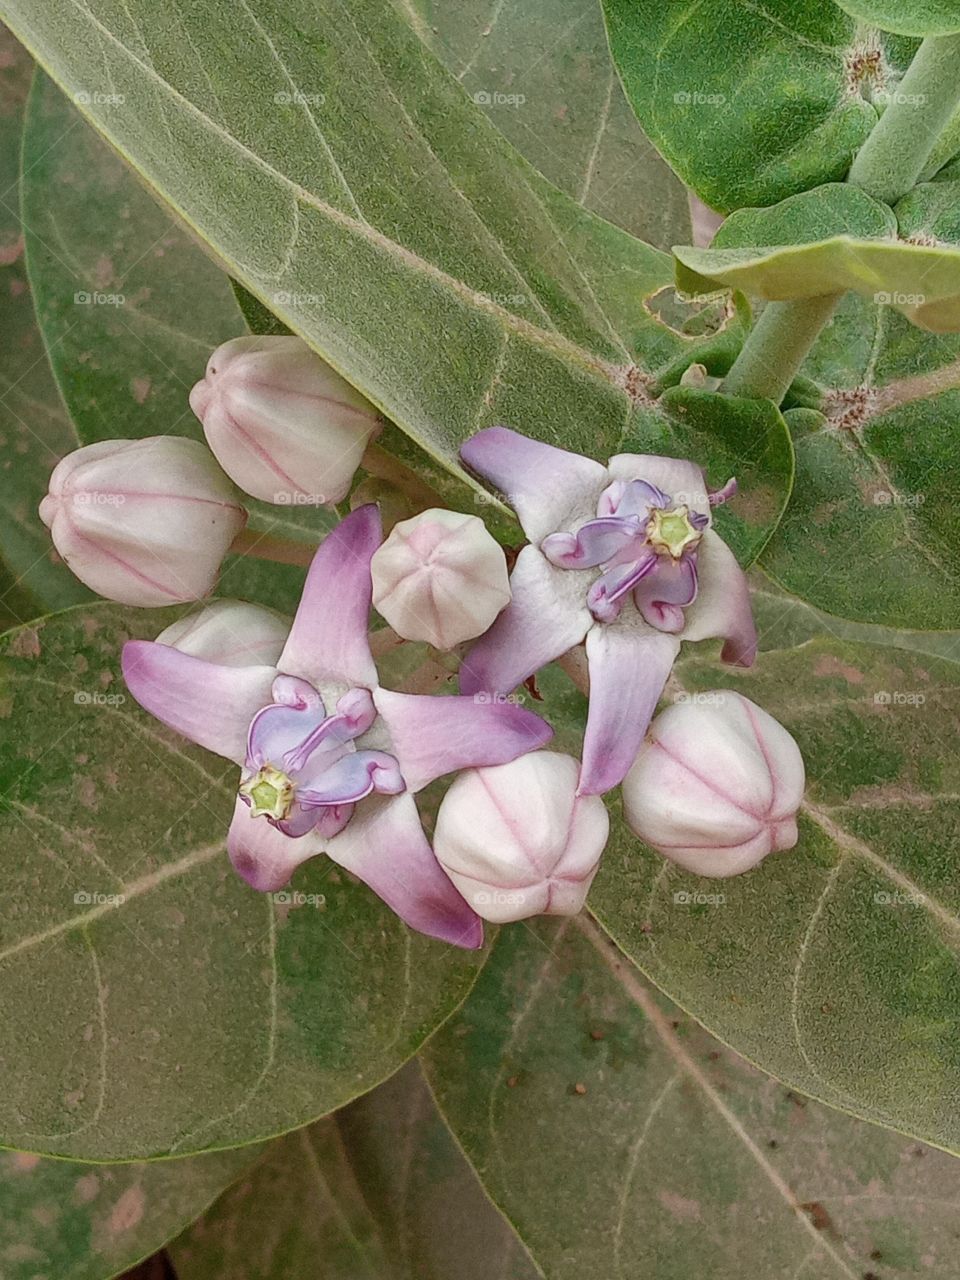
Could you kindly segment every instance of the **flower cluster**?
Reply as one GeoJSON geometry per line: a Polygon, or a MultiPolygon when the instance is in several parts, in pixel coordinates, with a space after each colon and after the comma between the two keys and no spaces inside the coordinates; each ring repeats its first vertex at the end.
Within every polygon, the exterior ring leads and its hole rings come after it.
{"type": "MultiPolygon", "coordinates": [[[[805,773],[797,746],[783,727],[740,694],[720,691],[653,715],[683,641],[722,638],[724,661],[749,667],[758,648],[746,582],[733,554],[712,527],[712,511],[736,493],[734,480],[711,492],[694,462],[630,453],[599,463],[498,427],[478,432],[461,449],[465,464],[511,499],[528,540],[508,577],[505,553],[478,518],[436,507],[395,524],[385,541],[376,504],[359,505],[316,549],[293,623],[254,604],[218,600],[167,628],[152,642],[132,641],[123,650],[126,685],[143,707],[175,731],[238,765],[237,797],[227,845],[235,871],[261,892],[281,889],[303,862],[321,854],[355,874],[415,929],[457,946],[479,947],[483,922],[580,911],[607,841],[609,821],[602,795],[623,783],[625,820],[646,843],[683,867],[702,875],[735,875],[794,842],[805,773]],[[548,663],[584,645],[590,701],[581,761],[545,748],[553,729],[513,692],[548,663]],[[460,660],[458,696],[400,692],[382,687],[369,642],[373,606],[399,642],[420,642],[460,660]],[[431,846],[413,797],[437,778],[457,774],[440,805],[431,846]]],[[[221,562],[244,528],[246,514],[238,488],[270,502],[334,503],[345,497],[379,421],[373,408],[296,337],[234,339],[215,352],[189,399],[209,443],[173,438],[105,442],[79,450],[58,465],[40,511],[63,558],[86,584],[111,599],[146,607],[202,599],[214,589],[221,562]]]]}

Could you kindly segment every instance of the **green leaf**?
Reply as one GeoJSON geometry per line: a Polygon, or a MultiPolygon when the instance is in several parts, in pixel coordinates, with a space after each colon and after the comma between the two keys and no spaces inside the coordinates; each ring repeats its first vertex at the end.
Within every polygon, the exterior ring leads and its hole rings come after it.
{"type": "Polygon", "coordinates": [[[533,1280],[539,1275],[509,1228],[494,1210],[438,1113],[417,1064],[411,1063],[388,1081],[334,1116],[275,1143],[266,1160],[169,1249],[180,1280],[351,1280],[488,1280],[492,1274],[507,1280],[533,1280]]]}
{"type": "Polygon", "coordinates": [[[928,1275],[945,1280],[954,1274],[953,1222],[960,1193],[960,1167],[946,1155],[802,1098],[765,1077],[714,1039],[645,983],[587,917],[501,931],[492,957],[465,1007],[425,1050],[422,1058],[443,1113],[495,1202],[509,1216],[548,1280],[574,1280],[575,1276],[665,1280],[816,1277],[821,1280],[928,1275]]]}
{"type": "Polygon", "coordinates": [[[767,205],[814,186],[842,179],[879,115],[873,100],[898,81],[914,46],[876,32],[859,32],[855,23],[828,0],[796,0],[788,6],[749,4],[736,0],[705,0],[694,7],[686,0],[603,0],[612,53],[627,93],[643,128],[682,179],[712,207],[725,212],[746,205],[767,205]]]}
{"type": "Polygon", "coordinates": [[[793,416],[797,472],[791,503],[763,556],[763,565],[789,592],[838,617],[908,629],[951,630],[960,618],[960,519],[956,498],[956,476],[960,467],[960,441],[955,426],[960,410],[960,337],[936,336],[917,329],[890,306],[875,306],[849,294],[803,368],[819,387],[824,418],[808,418],[804,427],[793,416]]]}
{"type": "Polygon", "coordinates": [[[0,651],[0,692],[4,729],[0,746],[0,849],[10,907],[0,937],[0,1015],[7,1033],[0,1075],[0,1143],[83,1159],[131,1159],[244,1144],[287,1130],[336,1108],[393,1072],[465,996],[483,959],[412,934],[372,893],[325,859],[314,860],[296,876],[293,888],[316,899],[290,903],[252,892],[231,870],[223,847],[235,797],[236,768],[186,744],[138,709],[124,692],[119,671],[119,646],[128,636],[152,636],[175,615],[102,605],[67,612],[6,636],[0,651]]]}
{"type": "Polygon", "coordinates": [[[62,1280],[108,1280],[155,1251],[196,1217],[260,1156],[259,1149],[247,1149],[178,1161],[94,1166],[51,1160],[20,1152],[0,1152],[0,1256],[4,1258],[3,1280],[38,1280],[43,1275],[62,1280]]]}
{"type": "Polygon", "coordinates": [[[924,183],[891,211],[858,189],[841,184],[828,185],[787,199],[773,208],[741,210],[728,219],[709,248],[676,246],[678,288],[692,294],[719,288],[735,288],[767,300],[799,299],[848,290],[899,310],[920,327],[939,334],[960,331],[960,245],[946,243],[947,234],[960,236],[960,221],[955,208],[960,183],[924,183]]]}
{"type": "MultiPolygon", "coordinates": [[[[133,171],[99,138],[49,79],[38,72],[31,95],[24,130],[24,222],[30,280],[48,356],[82,445],[105,439],[174,434],[203,439],[202,428],[189,407],[188,396],[214,348],[247,328],[226,277],[142,187],[133,171]]],[[[248,598],[273,607],[291,609],[302,587],[304,570],[235,556],[226,559],[220,582],[220,593],[248,598]]],[[[308,507],[279,507],[247,498],[252,532],[315,545],[332,522],[330,512],[308,507]]]]}
{"type": "Polygon", "coordinates": [[[0,243],[0,329],[4,336],[0,369],[0,556],[7,569],[0,591],[0,602],[16,622],[43,610],[61,608],[91,598],[66,567],[57,562],[36,510],[46,491],[49,474],[62,455],[77,446],[77,438],[64,409],[48,365],[36,322],[23,259],[23,229],[18,215],[20,170],[20,127],[32,73],[32,61],[7,32],[0,30],[0,110],[5,124],[0,139],[0,243]]]}
{"type": "Polygon", "coordinates": [[[960,14],[957,9],[956,0],[836,0],[842,9],[853,17],[884,30],[910,36],[941,35],[960,31],[960,14]]]}
{"type": "Polygon", "coordinates": [[[415,30],[510,143],[548,179],[584,207],[662,249],[690,236],[688,195],[640,129],[613,66],[598,0],[537,0],[537,4],[512,0],[482,8],[465,0],[416,0],[415,30]]]}
{"type": "Polygon", "coordinates": [[[831,1105],[960,1152],[960,1126],[953,1101],[960,1086],[955,1026],[960,1012],[960,907],[954,857],[960,823],[960,767],[954,747],[960,697],[959,648],[951,662],[922,653],[843,641],[826,634],[762,654],[754,670],[734,673],[705,656],[687,657],[675,674],[681,687],[694,691],[734,687],[790,728],[807,762],[807,788],[797,848],[767,859],[751,873],[721,882],[699,880],[646,849],[618,820],[590,901],[594,911],[625,951],[674,999],[726,1043],[779,1079],[831,1105]],[[677,906],[675,893],[723,893],[721,905],[677,906]]]}
{"type": "Polygon", "coordinates": [[[69,95],[87,94],[83,110],[228,265],[237,278],[373,400],[383,412],[444,464],[455,469],[457,445],[478,427],[498,420],[597,455],[614,452],[638,413],[638,386],[694,343],[654,319],[644,302],[670,283],[665,256],[584,210],[543,180],[506,142],[393,9],[374,0],[344,6],[337,0],[280,2],[186,11],[174,31],[150,0],[119,7],[102,0],[91,9],[58,0],[9,0],[2,11],[69,95]]]}

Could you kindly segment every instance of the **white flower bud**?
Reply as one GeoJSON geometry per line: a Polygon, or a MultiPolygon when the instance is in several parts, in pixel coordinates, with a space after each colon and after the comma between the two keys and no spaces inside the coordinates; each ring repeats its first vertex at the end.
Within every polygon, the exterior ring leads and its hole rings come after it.
{"type": "Polygon", "coordinates": [[[174,437],[153,437],[136,441],[108,440],[84,447],[64,457],[51,474],[49,492],[40,505],[40,517],[50,530],[56,549],[76,576],[99,595],[130,605],[153,607],[201,599],[212,590],[225,554],[246,523],[247,514],[235,490],[202,442],[174,437]]]}
{"type": "Polygon", "coordinates": [[[157,643],[168,645],[190,655],[227,666],[276,665],[290,630],[291,622],[273,611],[247,602],[224,600],[214,602],[196,613],[190,614],[167,627],[157,638],[157,643]]]}
{"type": "Polygon", "coordinates": [[[270,503],[316,505],[339,502],[347,493],[368,441],[381,430],[376,408],[296,336],[246,336],[222,344],[209,359],[204,379],[196,384],[190,394],[190,406],[203,425],[207,441],[224,470],[245,492],[270,503]]]}
{"type": "Polygon", "coordinates": [[[432,509],[396,524],[372,560],[373,604],[398,634],[409,640],[425,641],[439,649],[447,649],[484,633],[511,598],[505,555],[478,517],[441,509],[432,509]]]}
{"type": "Polygon", "coordinates": [[[501,924],[541,914],[574,915],[582,908],[609,834],[609,817],[600,796],[578,796],[579,763],[570,756],[542,751],[527,754],[507,764],[464,771],[456,779],[441,802],[434,835],[435,854],[459,891],[480,917],[501,924]]]}
{"type": "Polygon", "coordinates": [[[623,784],[625,818],[633,832],[665,857],[700,876],[723,877],[738,874],[755,866],[769,853],[792,848],[798,837],[796,815],[804,792],[805,772],[800,750],[789,732],[764,710],[737,692],[720,691],[691,695],[664,711],[653,721],[640,754],[623,784]]]}

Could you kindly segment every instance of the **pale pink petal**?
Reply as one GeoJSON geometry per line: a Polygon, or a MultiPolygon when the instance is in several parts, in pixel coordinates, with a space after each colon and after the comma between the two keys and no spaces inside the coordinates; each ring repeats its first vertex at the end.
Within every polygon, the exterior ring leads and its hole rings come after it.
{"type": "Polygon", "coordinates": [[[398,758],[401,772],[410,792],[416,792],[438,777],[465,768],[503,764],[544,745],[552,736],[552,729],[539,716],[516,704],[495,701],[483,694],[472,696],[426,696],[410,695],[379,689],[374,694],[375,703],[389,733],[391,749],[398,758]]]}
{"type": "Polygon", "coordinates": [[[252,817],[250,809],[238,795],[228,837],[228,852],[235,870],[251,887],[262,892],[275,892],[287,884],[297,867],[307,860],[324,852],[324,844],[321,838],[313,832],[296,838],[284,834],[263,817],[252,817]]]}
{"type": "Polygon", "coordinates": [[[379,513],[375,505],[364,505],[353,512],[327,535],[314,556],[293,625],[279,662],[282,672],[299,676],[315,685],[331,680],[373,688],[378,680],[369,647],[368,632],[372,592],[370,562],[382,536],[379,513]]]}
{"type": "Polygon", "coordinates": [[[707,530],[698,549],[697,562],[699,589],[695,602],[687,609],[682,639],[692,641],[721,637],[725,640],[721,654],[723,661],[748,668],[756,659],[757,639],[747,580],[733,553],[717,533],[707,530]]]}
{"type": "Polygon", "coordinates": [[[409,793],[391,797],[370,797],[358,806],[354,816],[341,833],[326,842],[330,858],[357,876],[413,929],[459,947],[474,949],[483,945],[483,923],[458,892],[438,862],[426,838],[415,802],[409,793]]]}
{"type": "Polygon", "coordinates": [[[194,657],[164,644],[132,640],[123,647],[122,668],[127,686],[140,705],[161,721],[195,743],[240,764],[245,761],[248,727],[257,710],[271,702],[271,688],[277,673],[275,668],[266,666],[223,666],[194,657]]]}
{"type": "Polygon", "coordinates": [[[685,505],[697,512],[709,516],[710,506],[707,484],[702,469],[691,461],[651,455],[619,454],[609,460],[609,473],[611,478],[625,482],[638,479],[655,486],[671,499],[672,505],[685,505]]]}

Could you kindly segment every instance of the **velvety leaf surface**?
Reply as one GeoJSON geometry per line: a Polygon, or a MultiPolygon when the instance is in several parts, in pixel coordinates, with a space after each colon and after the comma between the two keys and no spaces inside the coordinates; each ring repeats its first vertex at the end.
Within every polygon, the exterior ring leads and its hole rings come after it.
{"type": "Polygon", "coordinates": [[[709,248],[676,246],[678,288],[692,294],[728,286],[765,299],[807,298],[848,289],[901,311],[918,326],[940,334],[960,330],[960,246],[946,241],[960,233],[960,216],[957,211],[958,182],[922,184],[892,210],[855,188],[835,183],[794,196],[771,208],[738,211],[723,225],[709,248]]]}
{"type": "Polygon", "coordinates": [[[916,328],[890,306],[871,304],[851,294],[844,300],[803,368],[817,386],[824,418],[811,420],[794,436],[798,473],[789,508],[763,556],[764,567],[791,593],[838,617],[915,630],[952,630],[960,619],[960,527],[956,478],[960,470],[960,440],[956,428],[960,405],[960,338],[930,334],[916,328]]]}
{"type": "MultiPolygon", "coordinates": [[[[22,136],[25,174],[23,204],[29,276],[47,352],[81,445],[109,438],[134,438],[171,434],[203,439],[202,427],[189,407],[188,396],[216,345],[247,330],[226,276],[143,187],[132,170],[107,146],[48,78],[37,73],[22,136]]],[[[288,609],[302,587],[303,571],[290,565],[262,564],[254,558],[232,556],[225,561],[218,592],[288,609]]],[[[252,533],[315,545],[331,523],[331,513],[307,506],[276,506],[247,498],[252,533]]]]}
{"type": "Polygon", "coordinates": [[[7,571],[0,585],[0,603],[11,616],[9,622],[25,620],[40,610],[61,608],[91,598],[66,567],[56,562],[47,533],[39,520],[36,509],[47,488],[47,477],[62,455],[78,445],[76,434],[64,409],[48,365],[36,321],[24,263],[24,236],[19,214],[20,132],[32,71],[32,61],[9,34],[0,27],[0,280],[0,331],[4,336],[0,360],[0,555],[7,571]]]}
{"type": "Polygon", "coordinates": [[[667,258],[586,211],[543,180],[510,146],[392,8],[374,0],[343,5],[340,0],[270,0],[260,5],[214,3],[178,12],[175,24],[149,0],[79,2],[9,0],[0,10],[69,95],[88,94],[83,110],[228,264],[237,278],[340,369],[413,438],[452,468],[458,443],[478,426],[499,420],[601,455],[614,449],[634,424],[644,378],[693,343],[652,317],[644,301],[670,283],[667,258]]]}
{"type": "Polygon", "coordinates": [[[808,782],[797,848],[769,858],[751,873],[720,882],[694,878],[646,849],[618,822],[590,900],[595,912],[624,949],[667,993],[731,1046],[781,1080],[835,1106],[959,1151],[960,1067],[955,1026],[960,1012],[960,908],[954,862],[960,836],[960,770],[955,749],[960,690],[958,662],[905,651],[820,636],[762,654],[751,672],[733,672],[702,656],[688,656],[675,674],[674,694],[734,688],[765,708],[792,731],[805,757],[808,782]],[[676,894],[716,894],[724,899],[678,909],[676,894]]]}
{"type": "Polygon", "coordinates": [[[292,887],[303,896],[292,901],[255,894],[231,871],[224,847],[236,786],[236,767],[185,744],[137,708],[122,686],[118,664],[120,643],[130,635],[150,637],[173,616],[167,611],[131,611],[103,604],[59,615],[4,637],[1,660],[0,844],[8,901],[0,936],[0,1013],[6,1031],[0,1061],[0,1138],[10,1146],[89,1159],[129,1159],[250,1143],[331,1111],[393,1072],[465,995],[483,958],[414,935],[366,889],[323,858],[300,870],[292,887]]]}
{"type": "Polygon", "coordinates": [[[515,1236],[489,1202],[472,1169],[454,1143],[414,1062],[383,1084],[333,1117],[279,1140],[262,1163],[170,1247],[180,1280],[353,1280],[523,1280],[534,1280],[539,1274],[515,1236]]]}
{"type": "Polygon", "coordinates": [[[690,217],[686,192],[645,136],[626,99],[610,55],[599,0],[499,0],[478,5],[466,0],[414,0],[417,14],[410,19],[419,35],[456,77],[497,128],[542,174],[584,207],[664,250],[690,236],[690,217]]]}
{"type": "Polygon", "coordinates": [[[257,1148],[178,1161],[94,1166],[46,1159],[20,1152],[0,1152],[0,1263],[5,1280],[109,1280],[156,1250],[191,1221],[258,1157],[257,1148]]]}
{"type": "Polygon", "coordinates": [[[914,36],[937,35],[960,31],[960,17],[955,0],[836,0],[841,8],[854,17],[884,30],[914,36]]]}
{"type": "Polygon", "coordinates": [[[693,6],[686,0],[603,0],[612,53],[628,96],[644,130],[683,180],[710,206],[725,212],[746,205],[766,205],[813,186],[842,179],[879,115],[873,100],[897,82],[914,46],[874,31],[858,31],[857,24],[835,4],[818,0],[763,5],[732,0],[706,0],[693,6]]]}
{"type": "MultiPolygon", "coordinates": [[[[645,984],[587,917],[502,930],[490,961],[466,1005],[423,1051],[427,1074],[444,1114],[497,1204],[506,1212],[549,1280],[578,1280],[583,1276],[623,1280],[762,1277],[766,1280],[950,1278],[955,1270],[954,1224],[960,1196],[960,1166],[946,1155],[802,1098],[748,1065],[645,984]]],[[[673,914],[694,914],[696,907],[674,906],[673,914]]]]}

